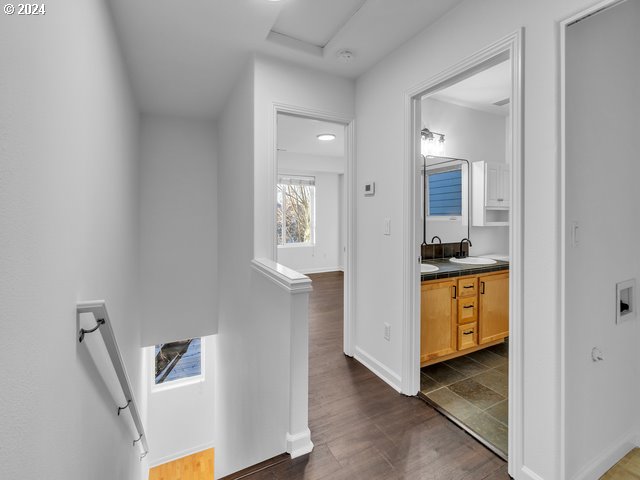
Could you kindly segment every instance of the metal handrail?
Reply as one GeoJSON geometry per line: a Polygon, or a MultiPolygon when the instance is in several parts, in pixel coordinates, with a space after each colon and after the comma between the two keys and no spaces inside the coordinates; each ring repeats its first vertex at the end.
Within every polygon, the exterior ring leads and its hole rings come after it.
{"type": "Polygon", "coordinates": [[[77,314],[92,313],[96,320],[96,324],[95,328],[88,330],[80,328],[78,337],[78,341],[82,342],[85,335],[95,332],[99,330],[100,332],[124,395],[128,402],[125,407],[118,406],[118,416],[123,408],[128,408],[140,437],[132,442],[134,446],[138,442],[142,442],[143,450],[142,458],[147,455],[149,449],[146,437],[136,401],[133,392],[132,386],[121,355],[107,311],[105,301],[99,300],[100,301],[77,302],[77,314]]]}

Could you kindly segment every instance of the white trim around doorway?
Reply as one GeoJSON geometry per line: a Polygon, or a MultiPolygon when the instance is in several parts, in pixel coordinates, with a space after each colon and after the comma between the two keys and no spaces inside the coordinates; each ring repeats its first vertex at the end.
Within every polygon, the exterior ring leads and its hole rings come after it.
{"type": "Polygon", "coordinates": [[[403,259],[404,264],[403,287],[404,298],[403,327],[402,394],[416,395],[420,387],[420,250],[417,236],[415,194],[415,163],[420,155],[419,135],[420,123],[418,102],[423,95],[437,90],[455,82],[475,69],[481,69],[498,56],[508,55],[512,68],[511,123],[512,139],[511,143],[512,167],[511,186],[512,196],[509,240],[510,252],[510,337],[509,374],[509,474],[516,478],[534,478],[534,474],[524,466],[524,417],[523,413],[524,383],[523,313],[524,219],[523,109],[523,28],[507,36],[430,79],[405,91],[405,143],[403,220],[405,245],[403,259]]]}
{"type": "Polygon", "coordinates": [[[344,211],[346,215],[346,250],[343,264],[344,278],[344,333],[343,350],[346,355],[351,357],[355,356],[355,300],[356,282],[355,278],[356,254],[356,191],[355,132],[355,120],[352,116],[279,103],[274,103],[271,115],[270,124],[272,128],[268,157],[269,187],[270,215],[273,221],[269,222],[270,252],[273,261],[277,261],[277,247],[275,226],[276,210],[277,160],[277,115],[280,113],[341,124],[345,126],[345,156],[346,164],[344,176],[345,194],[345,200],[344,211]]]}

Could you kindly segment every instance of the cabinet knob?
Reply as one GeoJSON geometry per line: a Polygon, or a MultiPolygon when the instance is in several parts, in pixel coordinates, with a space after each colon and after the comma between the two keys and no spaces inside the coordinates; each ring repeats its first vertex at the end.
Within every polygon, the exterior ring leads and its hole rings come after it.
{"type": "Polygon", "coordinates": [[[472,329],[471,331],[463,332],[463,335],[470,335],[474,333],[472,329]]]}

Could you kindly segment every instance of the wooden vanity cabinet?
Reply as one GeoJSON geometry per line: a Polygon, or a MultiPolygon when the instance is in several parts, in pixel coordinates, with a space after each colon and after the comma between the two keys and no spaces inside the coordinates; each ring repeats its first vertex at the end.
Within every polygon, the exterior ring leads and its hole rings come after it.
{"type": "Polygon", "coordinates": [[[422,366],[428,365],[469,353],[499,343],[509,335],[509,271],[500,271],[479,275],[426,281],[421,284],[421,353],[420,358],[422,366]]]}
{"type": "Polygon", "coordinates": [[[480,289],[479,292],[479,318],[481,318],[479,332],[479,344],[485,344],[497,340],[503,339],[509,335],[509,274],[507,273],[479,276],[480,289]]]}
{"type": "Polygon", "coordinates": [[[433,359],[457,352],[457,303],[456,299],[457,281],[453,280],[438,280],[421,283],[421,362],[427,362],[433,359]]]}

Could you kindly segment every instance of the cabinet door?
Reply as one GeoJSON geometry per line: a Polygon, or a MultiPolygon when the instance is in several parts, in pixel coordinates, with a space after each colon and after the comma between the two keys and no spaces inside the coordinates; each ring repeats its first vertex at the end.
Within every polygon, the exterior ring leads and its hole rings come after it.
{"type": "Polygon", "coordinates": [[[456,280],[452,281],[444,281],[424,282],[421,287],[421,362],[456,352],[457,347],[457,327],[456,322],[457,311],[456,290],[456,280]]]}
{"type": "Polygon", "coordinates": [[[497,198],[498,206],[504,207],[506,208],[510,206],[510,191],[511,183],[510,166],[505,164],[506,165],[500,165],[498,171],[499,180],[498,183],[498,196],[497,198]]]}
{"type": "Polygon", "coordinates": [[[479,313],[479,343],[482,344],[505,338],[509,335],[509,273],[489,275],[479,277],[480,285],[479,300],[480,304],[479,313]]]}
{"type": "Polygon", "coordinates": [[[498,201],[499,195],[500,182],[499,165],[497,164],[485,163],[485,206],[490,207],[499,207],[501,202],[498,201]]]}

